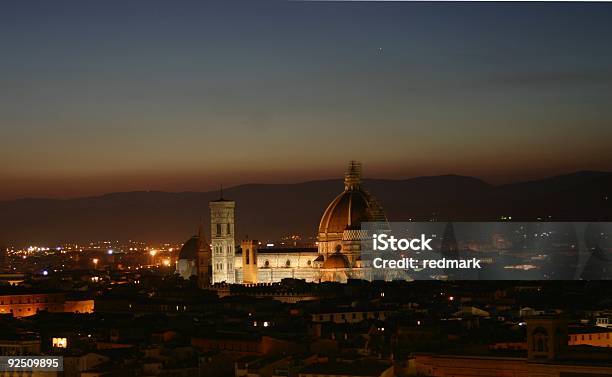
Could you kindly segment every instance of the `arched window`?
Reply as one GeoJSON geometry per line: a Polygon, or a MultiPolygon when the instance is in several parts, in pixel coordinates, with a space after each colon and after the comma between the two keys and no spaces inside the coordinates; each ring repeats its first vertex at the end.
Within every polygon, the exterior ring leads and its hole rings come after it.
{"type": "Polygon", "coordinates": [[[540,338],[537,339],[536,350],[538,352],[545,352],[545,344],[544,339],[540,338]]]}
{"type": "Polygon", "coordinates": [[[288,259],[285,264],[287,266],[285,267],[290,267],[291,265],[291,263],[289,259],[288,259]]]}
{"type": "Polygon", "coordinates": [[[543,328],[539,327],[534,330],[533,335],[533,348],[535,352],[548,352],[548,335],[547,331],[543,328]]]}
{"type": "Polygon", "coordinates": [[[269,260],[267,260],[264,262],[264,266],[267,268],[269,268],[270,264],[269,260]]]}
{"type": "Polygon", "coordinates": [[[247,265],[250,264],[250,253],[249,249],[246,249],[245,252],[246,254],[245,259],[246,257],[246,262],[245,262],[247,265]]]}

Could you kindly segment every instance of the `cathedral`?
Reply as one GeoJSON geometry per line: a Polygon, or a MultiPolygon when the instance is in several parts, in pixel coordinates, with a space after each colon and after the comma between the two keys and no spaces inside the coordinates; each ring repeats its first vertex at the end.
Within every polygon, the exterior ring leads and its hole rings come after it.
{"type": "Polygon", "coordinates": [[[361,222],[388,222],[381,206],[369,192],[362,187],[361,178],[361,164],[351,160],[344,177],[344,190],[332,200],[324,212],[319,223],[317,248],[261,248],[256,240],[243,240],[238,246],[235,241],[234,216],[236,202],[223,198],[222,192],[220,198],[209,203],[211,240],[210,245],[205,239],[201,225],[198,234],[187,241],[180,250],[175,271],[186,280],[195,275],[200,286],[205,287],[216,283],[241,284],[250,284],[279,282],[285,278],[302,279],[309,282],[323,282],[327,281],[344,282],[351,278],[371,280],[370,266],[363,262],[361,256],[361,243],[370,237],[361,227],[361,222]]]}

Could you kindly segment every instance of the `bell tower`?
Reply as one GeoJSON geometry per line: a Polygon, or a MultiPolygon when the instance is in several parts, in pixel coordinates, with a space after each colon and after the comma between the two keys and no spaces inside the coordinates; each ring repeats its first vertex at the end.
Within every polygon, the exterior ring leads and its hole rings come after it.
{"type": "Polygon", "coordinates": [[[235,252],[234,229],[235,201],[224,199],[222,189],[220,193],[220,198],[209,203],[210,213],[211,234],[212,270],[212,284],[223,282],[232,284],[235,283],[235,269],[234,264],[235,252]]]}

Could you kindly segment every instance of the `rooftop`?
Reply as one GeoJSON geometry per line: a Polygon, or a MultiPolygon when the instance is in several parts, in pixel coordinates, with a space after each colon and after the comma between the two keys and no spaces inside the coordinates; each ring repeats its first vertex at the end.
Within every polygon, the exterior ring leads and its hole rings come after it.
{"type": "Polygon", "coordinates": [[[301,374],[334,375],[353,376],[378,376],[388,369],[393,367],[392,366],[371,361],[371,362],[340,363],[336,362],[319,363],[306,366],[301,372],[301,374]]]}

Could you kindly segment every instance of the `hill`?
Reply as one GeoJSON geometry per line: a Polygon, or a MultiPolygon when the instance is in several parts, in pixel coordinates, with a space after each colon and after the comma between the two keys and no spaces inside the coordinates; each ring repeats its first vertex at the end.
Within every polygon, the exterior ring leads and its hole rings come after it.
{"type": "MultiPolygon", "coordinates": [[[[612,173],[587,171],[533,181],[499,186],[492,186],[476,178],[452,175],[413,178],[402,180],[365,179],[364,186],[378,198],[391,221],[423,220],[494,221],[503,215],[512,216],[513,220],[591,221],[612,219],[612,195],[612,173]]],[[[183,192],[179,193],[140,191],[64,200],[50,199],[24,199],[0,202],[0,243],[45,242],[127,239],[154,241],[180,241],[195,233],[201,215],[206,225],[208,220],[208,201],[218,198],[218,192],[183,192]]],[[[320,218],[327,205],[343,188],[342,180],[323,180],[292,184],[248,184],[225,189],[224,196],[237,201],[237,215],[236,231],[239,238],[247,236],[264,240],[297,233],[307,236],[315,236],[320,218]]]]}

